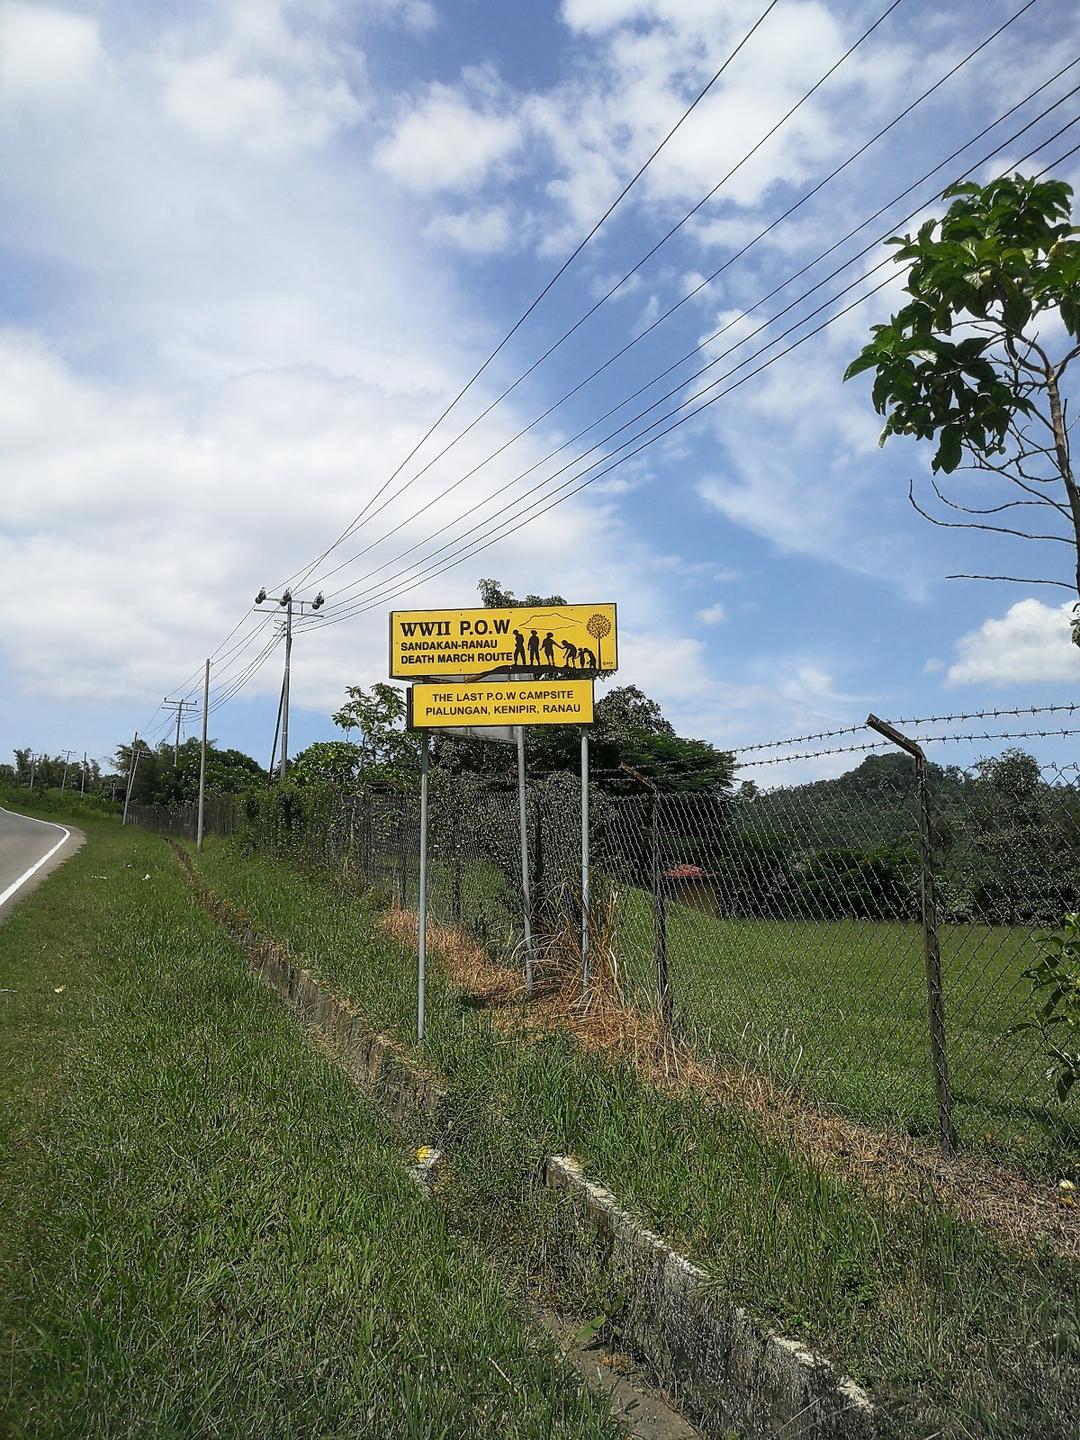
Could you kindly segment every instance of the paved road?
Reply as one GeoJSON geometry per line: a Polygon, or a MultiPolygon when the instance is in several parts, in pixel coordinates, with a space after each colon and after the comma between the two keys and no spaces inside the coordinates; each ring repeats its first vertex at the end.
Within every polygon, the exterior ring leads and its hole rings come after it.
{"type": "Polygon", "coordinates": [[[69,827],[24,816],[0,808],[0,922],[4,919],[10,908],[78,848],[84,838],[80,832],[69,827]]]}

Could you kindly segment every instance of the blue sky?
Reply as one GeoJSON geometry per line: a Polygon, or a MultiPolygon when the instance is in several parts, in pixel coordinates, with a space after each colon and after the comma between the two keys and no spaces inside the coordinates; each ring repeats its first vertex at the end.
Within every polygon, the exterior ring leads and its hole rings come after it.
{"type": "MultiPolygon", "coordinates": [[[[886,251],[854,257],[971,164],[984,179],[1048,138],[1080,110],[1073,96],[987,164],[976,163],[1079,81],[1073,70],[770,303],[762,298],[1074,58],[1079,27],[1068,0],[1041,0],[884,138],[625,355],[519,439],[513,438],[816,184],[1010,16],[1021,0],[956,6],[905,0],[776,135],[562,347],[440,458],[433,458],[710,190],[885,8],[836,0],[781,0],[703,103],[478,384],[380,496],[380,488],[757,17],[762,0],[575,0],[527,5],[475,0],[219,0],[176,7],[0,3],[0,90],[5,152],[0,198],[3,473],[0,524],[0,753],[18,745],[106,754],[131,731],[164,728],[160,697],[190,692],[201,660],[240,624],[215,661],[211,734],[266,758],[281,668],[271,626],[244,616],[256,591],[308,566],[366,505],[374,506],[353,536],[309,572],[301,593],[328,592],[325,623],[296,635],[292,748],[333,733],[327,717],[347,686],[384,679],[387,609],[475,603],[476,579],[620,604],[622,683],[640,683],[684,731],[730,746],[863,719],[1072,699],[1080,656],[1069,644],[1064,590],[945,581],[947,572],[976,570],[1067,579],[1067,550],[930,527],[907,506],[908,478],[926,487],[929,451],[896,441],[880,451],[866,383],[841,384],[843,369],[898,288],[871,299],[641,454],[442,575],[423,556],[497,534],[500,506],[529,503],[616,446],[621,435],[556,479],[555,470],[673,386],[669,409],[865,273],[886,251]],[[848,258],[850,268],[691,385],[687,378],[848,258]],[[553,460],[549,454],[721,328],[725,335],[553,460]]],[[[1024,168],[1037,169],[1076,143],[1071,131],[1024,168]]],[[[1080,179],[1076,156],[1057,173],[1080,179]]]]}

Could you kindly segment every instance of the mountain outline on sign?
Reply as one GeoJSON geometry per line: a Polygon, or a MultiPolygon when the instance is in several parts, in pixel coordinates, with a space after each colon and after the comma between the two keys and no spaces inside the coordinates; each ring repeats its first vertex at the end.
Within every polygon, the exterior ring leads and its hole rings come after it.
{"type": "Polygon", "coordinates": [[[530,612],[529,618],[522,621],[513,628],[526,629],[548,629],[554,632],[571,628],[584,628],[582,621],[566,616],[557,610],[545,610],[540,612],[530,612]],[[551,619],[545,617],[553,617],[562,622],[561,624],[552,623],[551,619]]]}

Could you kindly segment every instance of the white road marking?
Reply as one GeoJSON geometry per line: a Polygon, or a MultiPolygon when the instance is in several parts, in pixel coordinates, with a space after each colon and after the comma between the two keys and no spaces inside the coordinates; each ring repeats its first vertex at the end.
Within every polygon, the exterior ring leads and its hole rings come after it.
{"type": "Polygon", "coordinates": [[[19,889],[28,880],[71,838],[71,832],[56,823],[40,820],[36,817],[19,815],[17,813],[4,810],[3,813],[12,814],[21,819],[28,819],[61,830],[62,838],[38,860],[0,894],[0,906],[4,905],[19,889]]]}

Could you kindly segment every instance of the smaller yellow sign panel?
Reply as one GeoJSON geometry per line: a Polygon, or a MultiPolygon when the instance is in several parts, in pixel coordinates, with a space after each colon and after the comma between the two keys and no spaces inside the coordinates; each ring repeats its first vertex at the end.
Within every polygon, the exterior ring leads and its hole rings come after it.
{"type": "Polygon", "coordinates": [[[593,722],[593,682],[590,678],[546,681],[529,680],[491,683],[417,685],[410,688],[409,723],[412,728],[436,728],[460,726],[495,726],[551,724],[584,724],[593,722]]]}

